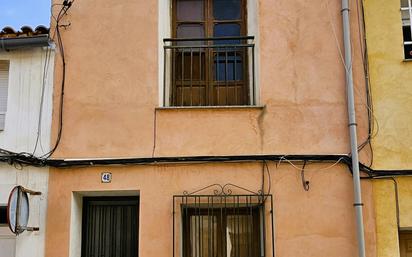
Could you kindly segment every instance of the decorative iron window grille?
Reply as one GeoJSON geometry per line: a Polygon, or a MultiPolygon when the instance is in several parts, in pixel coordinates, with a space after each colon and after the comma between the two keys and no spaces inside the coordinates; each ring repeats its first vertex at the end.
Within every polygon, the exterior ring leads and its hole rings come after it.
{"type": "Polygon", "coordinates": [[[213,184],[188,194],[185,190],[182,195],[173,195],[173,257],[260,257],[275,256],[274,244],[273,202],[272,195],[259,192],[254,192],[232,184],[221,185],[213,184]],[[232,190],[241,191],[247,194],[234,194],[232,190]],[[209,190],[213,194],[203,194],[209,190]]]}

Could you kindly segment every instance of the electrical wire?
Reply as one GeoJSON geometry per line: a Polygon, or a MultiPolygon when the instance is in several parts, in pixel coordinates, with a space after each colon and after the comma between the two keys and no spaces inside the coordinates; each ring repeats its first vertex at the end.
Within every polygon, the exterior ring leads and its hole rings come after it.
{"type": "Polygon", "coordinates": [[[262,176],[261,189],[260,191],[262,195],[264,195],[265,181],[265,163],[267,162],[263,161],[262,164],[262,176]]]}
{"type": "Polygon", "coordinates": [[[64,0],[61,8],[57,16],[58,17],[54,17],[56,23],[55,28],[55,33],[52,37],[57,36],[57,44],[62,62],[62,74],[60,94],[59,104],[58,129],[56,141],[52,149],[47,153],[42,155],[40,158],[44,159],[48,159],[56,150],[61,140],[63,127],[63,117],[64,99],[64,95],[66,76],[66,62],[65,58],[64,45],[61,36],[60,27],[66,28],[66,25],[61,25],[60,23],[63,18],[67,13],[67,12],[73,4],[74,0],[64,0]]]}
{"type": "Polygon", "coordinates": [[[32,153],[25,152],[15,153],[0,148],[0,161],[7,162],[12,165],[20,164],[18,165],[46,166],[47,161],[57,148],[60,142],[62,134],[63,122],[64,92],[66,76],[66,65],[63,41],[62,40],[60,30],[60,26],[65,28],[70,25],[63,25],[59,23],[67,13],[74,2],[74,0],[64,0],[62,4],[53,4],[51,7],[52,16],[55,21],[55,34],[51,37],[49,30],[49,38],[53,39],[57,35],[57,44],[62,61],[62,76],[60,97],[59,116],[59,123],[56,141],[52,149],[48,152],[38,157],[35,154],[38,144],[41,143],[40,137],[41,131],[42,109],[43,111],[45,84],[46,72],[48,69],[49,60],[51,53],[46,57],[43,69],[43,75],[41,99],[37,128],[37,134],[34,148],[32,153]],[[62,6],[56,18],[54,15],[53,7],[62,6]]]}
{"type": "Polygon", "coordinates": [[[157,130],[157,112],[155,108],[154,113],[153,130],[153,142],[152,153],[152,157],[156,156],[155,155],[156,146],[157,130]]]}
{"type": "Polygon", "coordinates": [[[368,137],[363,144],[360,144],[359,149],[362,150],[364,146],[369,145],[371,155],[370,156],[370,162],[369,166],[371,167],[373,164],[373,149],[371,141],[379,132],[379,124],[374,114],[372,100],[373,100],[372,95],[371,83],[369,69],[369,63],[367,47],[366,35],[366,31],[365,16],[363,2],[359,2],[359,0],[356,0],[357,8],[358,28],[360,44],[363,55],[362,56],[362,60],[364,67],[365,80],[366,88],[367,99],[367,103],[370,108],[368,111],[368,118],[369,124],[368,133],[368,137]],[[376,133],[375,130],[375,122],[376,124],[376,133]],[[364,46],[364,49],[361,47],[364,46]]]}
{"type": "Polygon", "coordinates": [[[56,141],[52,149],[39,157],[35,156],[35,154],[38,144],[41,143],[40,137],[41,133],[41,124],[44,99],[45,84],[46,74],[51,53],[49,52],[44,64],[43,71],[42,92],[37,128],[37,134],[34,148],[32,153],[23,152],[15,153],[2,149],[4,155],[4,151],[6,151],[7,155],[0,156],[0,161],[5,160],[11,164],[18,163],[22,165],[45,166],[47,161],[57,148],[60,142],[62,136],[63,120],[64,94],[66,75],[66,65],[63,41],[62,40],[60,30],[60,26],[65,28],[70,25],[64,25],[60,24],[61,21],[74,2],[74,0],[64,0],[62,4],[53,4],[51,7],[51,15],[55,22],[55,26],[53,35],[52,37],[49,30],[49,36],[53,41],[56,35],[57,37],[57,46],[59,50],[62,61],[62,76],[60,98],[58,131],[56,141]],[[54,16],[53,6],[62,6],[57,16],[54,16]]]}
{"type": "MultiPolygon", "coordinates": [[[[335,162],[331,165],[320,169],[307,170],[306,168],[306,171],[322,171],[327,170],[332,168],[344,160],[344,158],[342,157],[335,162]]],[[[285,157],[282,156],[278,162],[277,161],[277,166],[281,164],[282,161],[286,161],[287,162],[294,168],[299,171],[303,170],[295,165],[289,160],[285,157]]],[[[303,162],[307,162],[307,160],[303,160],[303,162]]]]}
{"type": "Polygon", "coordinates": [[[307,163],[307,161],[304,161],[301,171],[301,179],[303,188],[305,191],[309,191],[310,187],[310,183],[309,181],[305,179],[305,173],[304,175],[305,169],[305,167],[307,163]]]}
{"type": "Polygon", "coordinates": [[[268,177],[269,182],[268,185],[268,194],[267,192],[268,196],[271,192],[271,173],[268,165],[266,161],[264,161],[264,162],[266,169],[268,177]]]}
{"type": "Polygon", "coordinates": [[[266,160],[263,160],[262,165],[262,180],[260,193],[261,193],[263,199],[262,203],[264,204],[269,196],[271,192],[271,176],[269,167],[266,160]],[[267,173],[268,179],[268,189],[266,194],[265,192],[265,172],[267,173]]]}
{"type": "MultiPolygon", "coordinates": [[[[357,0],[358,20],[358,28],[362,60],[366,87],[366,103],[363,99],[363,97],[359,98],[363,106],[365,106],[367,110],[368,120],[368,135],[366,139],[358,145],[358,151],[361,151],[365,146],[369,144],[371,154],[370,158],[370,162],[369,166],[372,166],[373,162],[373,149],[371,145],[371,141],[377,134],[379,130],[379,124],[377,119],[373,111],[372,99],[370,91],[370,82],[367,61],[366,39],[364,43],[365,49],[363,48],[362,39],[361,25],[359,8],[359,4],[358,0],[357,0]],[[376,123],[377,129],[374,134],[374,127],[376,123]]],[[[340,45],[336,31],[336,26],[332,18],[328,0],[324,0],[324,4],[326,7],[330,26],[332,31],[342,64],[348,73],[352,67],[353,63],[347,64],[346,63],[343,56],[343,52],[340,45]]],[[[354,89],[358,96],[363,96],[360,92],[354,80],[354,89]]],[[[362,18],[363,16],[363,5],[362,7],[362,18]]],[[[363,29],[365,25],[362,21],[363,29]]],[[[351,53],[354,55],[354,52],[351,53]]],[[[365,31],[365,29],[362,30],[365,31]]]]}
{"type": "Polygon", "coordinates": [[[44,103],[45,91],[46,79],[50,60],[51,52],[51,50],[49,46],[46,50],[45,58],[43,67],[42,84],[41,91],[41,95],[39,111],[37,129],[37,133],[36,137],[35,144],[32,154],[34,156],[37,149],[38,144],[40,144],[41,149],[43,150],[41,143],[42,124],[43,108],[44,103]]]}
{"type": "MultiPolygon", "coordinates": [[[[301,168],[297,167],[293,162],[322,163],[329,162],[333,162],[333,164],[320,169],[315,169],[312,171],[318,171],[327,170],[341,163],[346,165],[352,174],[352,158],[348,155],[255,155],[233,156],[197,156],[175,157],[134,158],[116,159],[67,160],[61,159],[42,159],[26,153],[16,153],[0,148],[0,162],[5,162],[11,165],[27,166],[42,167],[46,166],[59,168],[72,167],[82,167],[116,165],[157,165],[178,164],[231,163],[266,161],[274,161],[277,167],[283,160],[301,172],[301,168]]],[[[375,170],[359,162],[360,171],[368,175],[360,178],[374,178],[394,176],[412,176],[412,170],[375,170]]]]}

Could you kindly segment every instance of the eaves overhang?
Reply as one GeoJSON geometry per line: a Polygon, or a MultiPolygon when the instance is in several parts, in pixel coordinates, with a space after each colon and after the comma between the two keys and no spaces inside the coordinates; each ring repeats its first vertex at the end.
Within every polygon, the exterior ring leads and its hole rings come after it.
{"type": "Polygon", "coordinates": [[[49,46],[49,36],[47,35],[37,35],[39,36],[26,37],[4,38],[0,38],[0,51],[6,51],[20,49],[25,48],[42,47],[49,46]]]}
{"type": "Polygon", "coordinates": [[[25,48],[42,47],[49,46],[50,41],[49,36],[49,30],[47,27],[39,25],[34,29],[28,26],[24,26],[19,29],[21,30],[16,30],[11,27],[7,26],[0,30],[0,51],[6,51],[20,49],[25,48]]]}

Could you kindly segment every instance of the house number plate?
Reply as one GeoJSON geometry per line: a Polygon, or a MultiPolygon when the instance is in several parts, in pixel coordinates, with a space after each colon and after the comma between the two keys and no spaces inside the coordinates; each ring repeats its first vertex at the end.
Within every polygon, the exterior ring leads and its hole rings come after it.
{"type": "Polygon", "coordinates": [[[104,183],[110,183],[112,179],[112,173],[108,172],[105,172],[101,173],[101,182],[104,183]]]}

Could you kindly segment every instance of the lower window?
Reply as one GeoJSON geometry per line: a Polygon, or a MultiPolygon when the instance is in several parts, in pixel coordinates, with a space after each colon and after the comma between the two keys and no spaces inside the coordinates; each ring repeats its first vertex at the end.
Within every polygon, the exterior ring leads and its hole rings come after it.
{"type": "Polygon", "coordinates": [[[87,197],[83,199],[83,214],[82,237],[82,257],[138,257],[138,219],[139,215],[138,208],[138,197],[87,197]]]}
{"type": "Polygon", "coordinates": [[[8,225],[7,216],[7,208],[6,204],[4,205],[0,205],[0,256],[3,257],[14,257],[16,256],[15,251],[16,253],[16,237],[10,230],[8,225]]]}
{"type": "Polygon", "coordinates": [[[245,207],[222,206],[221,208],[205,208],[183,207],[183,237],[184,257],[210,257],[214,256],[231,257],[255,257],[260,256],[261,243],[260,232],[259,234],[261,224],[260,219],[259,208],[255,206],[245,207]]]}
{"type": "Polygon", "coordinates": [[[399,245],[400,253],[400,257],[407,257],[412,256],[412,231],[400,231],[399,234],[399,241],[400,247],[399,245]]]}
{"type": "Polygon", "coordinates": [[[173,257],[274,257],[274,232],[272,195],[259,192],[254,192],[229,183],[224,185],[214,184],[203,188],[192,193],[185,192],[181,195],[173,195],[173,257]]]}

